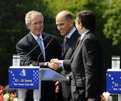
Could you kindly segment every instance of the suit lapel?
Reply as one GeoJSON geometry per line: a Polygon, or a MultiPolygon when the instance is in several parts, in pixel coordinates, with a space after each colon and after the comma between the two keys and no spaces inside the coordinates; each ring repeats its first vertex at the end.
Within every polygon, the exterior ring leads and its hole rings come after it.
{"type": "MultiPolygon", "coordinates": [[[[47,45],[47,44],[49,41],[48,36],[44,41],[44,49],[47,45]]],[[[45,60],[47,60],[47,57],[46,56],[48,52],[48,49],[45,49],[45,60]]],[[[42,33],[43,40],[48,34],[42,33]]]]}
{"type": "MultiPolygon", "coordinates": [[[[90,30],[83,38],[79,44],[77,41],[77,46],[73,54],[72,58],[73,60],[73,58],[77,52],[78,50],[78,49],[82,48],[82,45],[84,40],[90,32],[90,30]]],[[[81,35],[79,38],[80,40],[81,35]]]]}
{"type": "Polygon", "coordinates": [[[76,48],[71,58],[71,62],[72,61],[75,55],[75,54],[79,53],[77,52],[81,47],[81,43],[79,43],[76,48]]]}
{"type": "Polygon", "coordinates": [[[63,40],[62,51],[62,56],[64,53],[64,42],[63,40]]]}
{"type": "MultiPolygon", "coordinates": [[[[29,46],[33,46],[31,48],[31,50],[36,46],[38,45],[38,48],[37,46],[35,50],[34,50],[37,56],[38,56],[40,55],[41,51],[41,50],[37,42],[33,36],[32,37],[31,33],[29,33],[28,40],[29,41],[31,45],[29,46]]],[[[40,61],[44,61],[42,54],[39,59],[40,61]]],[[[37,57],[37,58],[38,58],[39,57],[37,57]]]]}
{"type": "Polygon", "coordinates": [[[64,43],[63,41],[62,52],[62,58],[64,56],[70,47],[73,42],[73,41],[76,37],[77,33],[76,35],[77,31],[77,29],[72,35],[68,41],[67,42],[66,46],[65,51],[63,51],[64,49],[64,43]]]}
{"type": "MultiPolygon", "coordinates": [[[[37,44],[38,44],[34,37],[33,37],[31,33],[29,33],[28,36],[28,40],[30,43],[33,49],[37,44]]],[[[36,48],[39,49],[39,47],[36,48]]]]}
{"type": "MultiPolygon", "coordinates": [[[[72,43],[72,40],[71,42],[69,38],[66,44],[65,51],[63,51],[63,54],[61,55],[63,55],[67,52],[69,47],[72,43]]],[[[64,48],[64,44],[63,47],[64,48]]],[[[64,50],[65,49],[63,49],[63,50],[64,50]]]]}
{"type": "MultiPolygon", "coordinates": [[[[46,38],[44,41],[44,49],[46,46],[48,41],[47,40],[46,38]]],[[[45,33],[42,33],[43,40],[46,36],[45,33]]]]}

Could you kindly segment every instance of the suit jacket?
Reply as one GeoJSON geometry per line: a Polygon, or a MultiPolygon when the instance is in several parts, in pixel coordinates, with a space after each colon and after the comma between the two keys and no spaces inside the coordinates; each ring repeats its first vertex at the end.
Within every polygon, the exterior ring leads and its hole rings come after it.
{"type": "MultiPolygon", "coordinates": [[[[29,55],[27,55],[34,47],[38,45],[37,41],[34,38],[30,32],[29,34],[28,34],[19,41],[16,46],[17,53],[20,55],[21,59],[21,64],[22,66],[24,62],[24,65],[29,65],[31,64],[36,66],[37,65],[38,65],[37,59],[41,52],[41,50],[39,46],[34,49],[29,55]]],[[[54,39],[52,41],[45,50],[45,53],[46,61],[50,61],[53,58],[59,58],[61,55],[61,45],[59,45],[59,44],[56,37],[54,36],[54,39]]],[[[41,97],[41,101],[54,101],[55,87],[54,82],[44,81],[42,81],[41,97]]],[[[45,67],[44,62],[43,56],[41,55],[39,59],[39,63],[40,67],[45,67]]],[[[44,41],[44,45],[46,48],[46,46],[49,42],[50,40],[53,36],[54,35],[51,35],[45,39],[44,41]]],[[[28,93],[28,95],[26,101],[33,101],[32,97],[31,97],[30,97],[30,93],[28,93]]],[[[42,34],[43,39],[49,34],[43,33],[42,34]]],[[[47,66],[46,68],[48,68],[47,66]]],[[[29,92],[31,91],[27,91],[29,92]]],[[[34,94],[31,95],[32,96],[34,94]]]]}
{"type": "Polygon", "coordinates": [[[106,79],[105,75],[106,75],[104,64],[105,64],[105,58],[104,47],[100,38],[96,32],[94,31],[89,31],[84,37],[78,45],[71,59],[72,60],[64,61],[64,65],[65,69],[67,64],[68,67],[70,64],[72,73],[71,79],[72,77],[71,84],[71,89],[73,101],[87,101],[87,98],[94,98],[97,100],[95,101],[100,101],[100,95],[105,91],[106,91],[106,79]]]}
{"type": "MultiPolygon", "coordinates": [[[[64,42],[63,44],[62,51],[62,57],[61,55],[62,60],[71,59],[71,57],[75,49],[77,42],[77,41],[80,36],[80,35],[77,30],[76,30],[68,40],[66,44],[65,51],[63,51],[64,49],[63,50],[64,46],[64,42]]],[[[61,85],[62,89],[63,101],[71,101],[69,100],[70,98],[71,90],[70,85],[69,85],[64,82],[62,82],[61,85]]],[[[69,70],[65,70],[65,69],[64,67],[61,73],[62,75],[67,76],[67,73],[68,75],[71,71],[71,68],[69,66],[69,70]]]]}

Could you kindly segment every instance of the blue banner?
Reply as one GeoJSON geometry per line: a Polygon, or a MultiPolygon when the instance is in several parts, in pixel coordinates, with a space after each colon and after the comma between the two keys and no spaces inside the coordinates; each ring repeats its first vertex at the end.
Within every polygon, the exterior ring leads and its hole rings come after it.
{"type": "Polygon", "coordinates": [[[106,74],[107,76],[107,90],[109,93],[116,94],[121,94],[121,71],[119,70],[115,70],[111,69],[113,70],[109,69],[106,74]]]}
{"type": "Polygon", "coordinates": [[[25,89],[39,89],[39,67],[35,67],[31,68],[33,67],[29,68],[27,66],[27,68],[23,66],[21,68],[20,66],[16,67],[14,66],[13,68],[12,65],[9,69],[9,88],[25,89]]]}

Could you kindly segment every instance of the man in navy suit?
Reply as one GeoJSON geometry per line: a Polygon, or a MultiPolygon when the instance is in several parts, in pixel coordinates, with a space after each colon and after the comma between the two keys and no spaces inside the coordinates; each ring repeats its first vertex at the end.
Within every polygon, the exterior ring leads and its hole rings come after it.
{"type": "MultiPolygon", "coordinates": [[[[64,36],[65,36],[62,47],[62,52],[61,59],[63,60],[70,59],[75,49],[77,41],[80,36],[80,35],[74,26],[73,21],[72,15],[67,11],[61,11],[61,12],[57,14],[56,18],[56,22],[57,28],[60,32],[61,35],[64,36]],[[66,45],[65,43],[66,40],[66,45]]],[[[71,88],[69,84],[64,82],[61,82],[61,84],[59,94],[61,94],[61,89],[62,91],[62,100],[61,97],[59,97],[59,101],[71,101],[71,88]]],[[[70,70],[65,70],[63,67],[61,73],[61,74],[65,76],[69,75],[70,71],[71,73],[71,67],[70,70]]]]}
{"type": "MultiPolygon", "coordinates": [[[[46,62],[53,58],[59,58],[61,55],[61,47],[58,42],[56,37],[52,35],[42,32],[43,30],[43,26],[44,18],[42,14],[40,12],[36,11],[31,11],[27,13],[25,17],[25,21],[27,28],[31,31],[17,43],[16,48],[18,54],[20,55],[21,59],[21,65],[30,65],[30,64],[35,66],[39,65],[41,69],[41,67],[47,67],[46,64],[46,62]],[[51,39],[53,37],[54,37],[52,41],[44,51],[44,49],[51,39]],[[38,40],[40,40],[41,46],[36,47],[37,46],[38,44],[38,40]],[[36,48],[29,54],[28,54],[35,46],[36,48]],[[41,44],[41,42],[46,36],[46,38],[41,44]],[[38,57],[40,54],[39,60],[38,57]],[[42,55],[40,55],[41,54],[42,52],[42,55]]],[[[55,101],[55,85],[53,81],[42,81],[41,90],[41,101],[55,101]]],[[[33,95],[32,90],[28,90],[27,92],[26,101],[33,101],[33,95]]]]}
{"type": "MultiPolygon", "coordinates": [[[[71,92],[73,101],[101,101],[100,95],[104,92],[106,91],[106,78],[105,59],[105,55],[104,46],[101,39],[96,31],[96,18],[95,13],[89,10],[83,10],[79,12],[78,11],[76,18],[75,24],[78,31],[81,36],[79,39],[78,44],[70,60],[59,61],[58,59],[54,59],[50,62],[53,64],[57,64],[59,63],[64,66],[65,69],[68,70],[68,66],[72,67],[71,68],[72,73],[71,78],[71,92]]],[[[56,69],[58,68],[54,66],[48,65],[54,69],[56,69]]],[[[60,66],[57,67],[60,68],[60,66]]]]}

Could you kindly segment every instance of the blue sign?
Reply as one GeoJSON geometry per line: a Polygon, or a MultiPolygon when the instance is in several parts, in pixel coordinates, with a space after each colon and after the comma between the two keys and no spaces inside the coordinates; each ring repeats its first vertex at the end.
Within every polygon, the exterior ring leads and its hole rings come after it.
{"type": "Polygon", "coordinates": [[[29,67],[25,66],[26,67],[22,66],[11,66],[9,69],[9,88],[25,89],[39,89],[39,67],[33,66],[32,67],[28,66],[29,67]]]}
{"type": "Polygon", "coordinates": [[[107,76],[107,90],[109,93],[116,94],[121,94],[121,70],[117,70],[109,69],[106,74],[107,76]]]}

